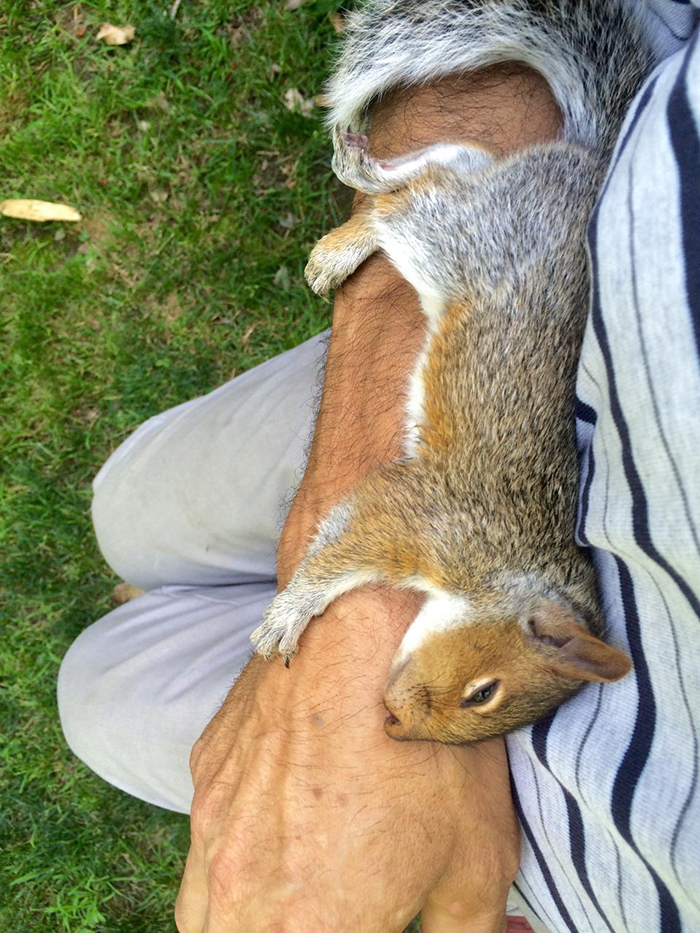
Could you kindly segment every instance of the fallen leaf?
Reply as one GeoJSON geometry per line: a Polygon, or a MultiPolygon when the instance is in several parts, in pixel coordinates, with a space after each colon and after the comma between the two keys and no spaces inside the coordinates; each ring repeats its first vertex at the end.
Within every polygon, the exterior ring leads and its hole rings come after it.
{"type": "Polygon", "coordinates": [[[61,221],[76,222],[82,220],[81,214],[70,206],[58,203],[31,199],[11,199],[0,202],[0,214],[8,217],[39,222],[54,221],[61,221]]]}
{"type": "Polygon", "coordinates": [[[288,10],[295,10],[299,8],[304,2],[304,0],[285,0],[285,8],[288,10]]]}
{"type": "Polygon", "coordinates": [[[259,321],[254,321],[248,325],[242,335],[241,340],[242,345],[245,349],[248,346],[250,339],[254,332],[258,327],[260,323],[259,321]]]}
{"type": "Polygon", "coordinates": [[[119,27],[105,21],[101,26],[96,38],[98,40],[102,40],[106,44],[112,46],[119,46],[127,44],[134,38],[135,32],[135,27],[130,25],[129,26],[119,27]]]}
{"type": "Polygon", "coordinates": [[[288,290],[291,285],[291,279],[290,274],[286,266],[282,265],[278,270],[273,278],[273,284],[278,287],[284,290],[288,290]]]}
{"type": "Polygon", "coordinates": [[[114,587],[112,597],[114,602],[118,605],[122,605],[145,594],[145,590],[137,587],[126,582],[122,582],[114,587]]]}
{"type": "Polygon", "coordinates": [[[81,24],[76,25],[74,31],[77,38],[83,38],[87,30],[87,26],[83,23],[79,23],[81,24]]]}
{"type": "Polygon", "coordinates": [[[301,220],[291,213],[287,213],[282,217],[278,221],[279,225],[284,229],[291,229],[299,224],[301,220]]]}
{"type": "Polygon", "coordinates": [[[159,91],[152,99],[147,102],[146,106],[153,109],[157,108],[166,113],[170,111],[170,105],[163,91],[159,91]]]}
{"type": "Polygon", "coordinates": [[[309,116],[314,106],[313,100],[304,98],[296,88],[290,88],[283,95],[286,107],[291,111],[299,110],[305,116],[309,116]]]}
{"type": "Polygon", "coordinates": [[[330,14],[329,15],[329,19],[336,33],[341,34],[346,30],[346,24],[344,16],[339,12],[335,12],[330,14]]]}

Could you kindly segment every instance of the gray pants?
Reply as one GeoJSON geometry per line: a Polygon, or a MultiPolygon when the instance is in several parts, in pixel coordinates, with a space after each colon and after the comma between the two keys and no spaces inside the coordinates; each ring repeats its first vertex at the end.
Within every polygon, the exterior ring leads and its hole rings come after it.
{"type": "MultiPolygon", "coordinates": [[[[149,591],[95,622],[76,639],[63,659],[58,678],[58,708],[65,737],[74,754],[107,782],[144,801],[187,814],[194,794],[188,762],[190,751],[253,652],[249,637],[276,591],[276,547],[286,499],[297,482],[313,420],[312,400],[324,349],[324,334],[259,366],[210,393],[149,419],[113,453],[94,481],[93,519],[99,544],[106,561],[120,577],[149,591]]],[[[536,931],[546,932],[516,899],[508,913],[527,914],[536,931]]]]}
{"type": "Polygon", "coordinates": [[[297,478],[313,419],[312,399],[324,341],[322,335],[253,369],[212,392],[149,419],[113,453],[94,481],[93,519],[100,547],[108,564],[121,577],[149,592],[115,610],[83,631],[64,656],[58,679],[58,705],[63,732],[72,751],[102,778],[130,794],[167,809],[189,813],[193,790],[188,764],[190,749],[218,708],[252,652],[249,636],[276,592],[276,547],[284,502],[297,478]]]}

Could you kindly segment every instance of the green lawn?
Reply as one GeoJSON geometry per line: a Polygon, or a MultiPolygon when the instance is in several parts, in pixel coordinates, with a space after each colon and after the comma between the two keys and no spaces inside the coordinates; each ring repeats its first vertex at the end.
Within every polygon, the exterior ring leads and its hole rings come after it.
{"type": "Polygon", "coordinates": [[[183,0],[174,21],[164,12],[171,3],[121,0],[77,4],[48,0],[2,0],[0,7],[0,198],[29,197],[68,202],[85,217],[79,225],[39,224],[0,218],[0,378],[5,395],[0,423],[2,570],[2,723],[0,930],[16,933],[104,931],[114,933],[175,930],[172,909],[188,845],[188,819],[144,804],[112,788],[76,760],[64,745],[55,703],[55,682],[61,658],[79,631],[109,610],[115,577],[100,559],[89,521],[90,480],[110,452],[147,416],[199,394],[312,335],[328,325],[328,308],[306,289],[301,273],[311,244],[343,215],[348,199],[331,176],[329,147],[318,106],[308,114],[287,108],[284,94],[295,88],[306,101],[320,93],[337,36],[327,15],[341,5],[333,0],[310,0],[294,11],[281,1],[183,0]],[[136,26],[136,38],[126,47],[108,48],[94,39],[103,20],[136,26]]]}

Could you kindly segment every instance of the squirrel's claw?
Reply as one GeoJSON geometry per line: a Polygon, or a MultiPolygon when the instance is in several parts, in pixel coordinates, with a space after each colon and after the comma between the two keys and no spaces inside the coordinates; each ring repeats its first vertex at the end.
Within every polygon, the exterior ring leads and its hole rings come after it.
{"type": "Polygon", "coordinates": [[[307,612],[297,605],[285,590],[275,598],[263,614],[263,623],[249,636],[256,648],[256,652],[268,660],[272,660],[277,654],[281,654],[285,661],[285,666],[289,668],[289,661],[298,652],[298,639],[306,627],[310,618],[307,612]]]}

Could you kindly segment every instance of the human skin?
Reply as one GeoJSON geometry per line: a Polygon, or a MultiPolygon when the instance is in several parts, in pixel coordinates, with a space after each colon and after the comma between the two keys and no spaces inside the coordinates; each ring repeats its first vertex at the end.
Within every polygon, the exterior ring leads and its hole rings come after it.
{"type": "MultiPolygon", "coordinates": [[[[421,910],[424,933],[500,933],[505,927],[505,900],[519,862],[519,835],[510,794],[508,767],[502,738],[463,748],[424,742],[394,742],[385,735],[382,696],[391,658],[422,600],[418,594],[376,588],[353,591],[335,602],[307,628],[289,671],[280,662],[253,658],[194,747],[190,758],[195,791],[191,812],[191,845],[175,911],[179,933],[398,933],[421,910]]],[[[373,256],[348,281],[336,297],[323,394],[307,468],[285,525],[278,551],[278,582],[282,589],[303,556],[316,523],[367,471],[400,455],[406,380],[423,340],[424,322],[415,293],[380,254],[373,256]]],[[[557,136],[560,115],[545,82],[532,71],[511,64],[449,79],[415,90],[397,89],[373,113],[370,150],[385,158],[441,140],[472,139],[500,154],[557,136]]]]}

